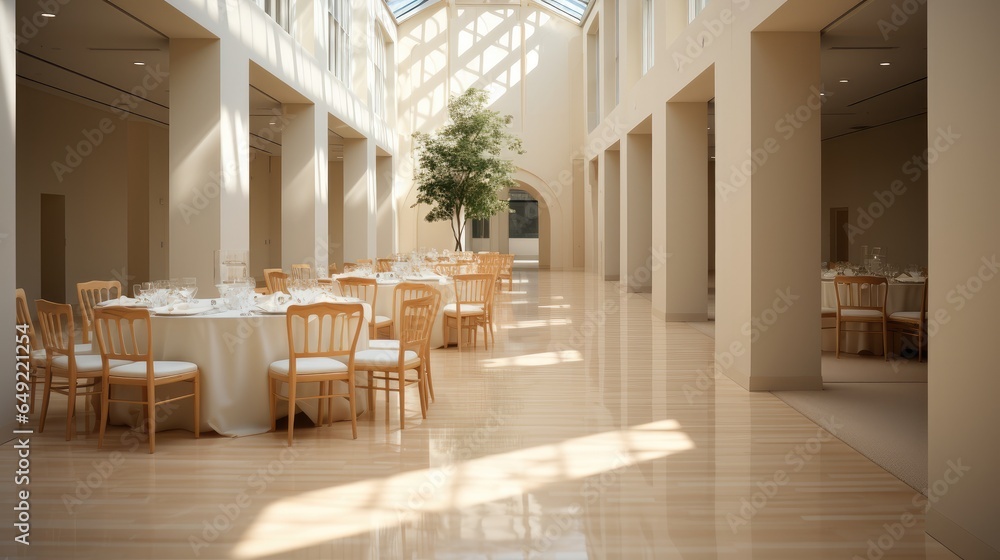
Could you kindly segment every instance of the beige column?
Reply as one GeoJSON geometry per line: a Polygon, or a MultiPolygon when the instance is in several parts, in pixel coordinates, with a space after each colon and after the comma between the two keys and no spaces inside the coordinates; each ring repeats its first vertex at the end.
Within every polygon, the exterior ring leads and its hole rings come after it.
{"type": "Polygon", "coordinates": [[[329,257],[330,261],[337,264],[338,270],[342,269],[342,264],[345,260],[343,254],[344,248],[344,166],[342,157],[329,162],[329,190],[328,237],[330,246],[329,257]]]}
{"type": "Polygon", "coordinates": [[[629,133],[626,138],[621,157],[625,163],[622,170],[621,197],[621,247],[620,281],[629,292],[638,292],[647,293],[651,291],[654,246],[652,248],[652,140],[650,134],[629,133]]]}
{"type": "Polygon", "coordinates": [[[708,289],[708,202],[705,190],[708,178],[707,102],[685,102],[660,105],[653,117],[653,239],[654,253],[652,305],[654,316],[669,321],[707,321],[708,289]]]}
{"type": "Polygon", "coordinates": [[[926,532],[963,558],[1000,558],[1000,533],[996,530],[1000,512],[1000,487],[995,479],[1000,471],[1000,449],[995,443],[1000,417],[995,399],[1000,390],[996,361],[996,317],[1000,304],[1000,223],[997,219],[1000,195],[996,187],[996,142],[1000,118],[994,99],[1000,77],[995,71],[1000,39],[994,29],[1000,15],[1000,3],[990,0],[928,2],[928,150],[926,158],[909,164],[914,171],[928,168],[929,243],[928,410],[928,473],[930,505],[926,520],[926,532]]]}
{"type": "Polygon", "coordinates": [[[281,219],[282,268],[289,270],[292,264],[303,263],[312,264],[317,271],[325,270],[328,264],[329,243],[328,236],[328,159],[327,114],[311,104],[285,104],[282,110],[288,123],[282,131],[281,204],[281,219]]]}
{"type": "Polygon", "coordinates": [[[375,259],[377,254],[376,175],[376,151],[374,142],[364,138],[346,138],[344,142],[344,226],[344,260],[350,262],[365,258],[375,259]]]}
{"type": "Polygon", "coordinates": [[[249,250],[249,64],[235,46],[224,41],[199,39],[173,39],[170,44],[171,72],[170,80],[169,179],[169,274],[173,277],[196,276],[201,295],[214,294],[214,250],[249,250]]]}
{"type": "Polygon", "coordinates": [[[607,149],[601,155],[599,195],[604,211],[599,212],[599,231],[603,244],[603,274],[605,280],[619,280],[620,274],[621,250],[621,219],[620,180],[621,156],[616,144],[616,149],[607,149]]]}
{"type": "Polygon", "coordinates": [[[718,86],[716,209],[717,213],[717,287],[716,350],[722,372],[750,390],[821,389],[819,315],[821,286],[816,273],[821,259],[820,221],[821,195],[820,148],[819,34],[815,33],[745,33],[733,33],[734,41],[747,43],[733,46],[732,59],[720,61],[728,67],[716,73],[724,79],[718,86]]]}
{"type": "MultiPolygon", "coordinates": [[[[7,326],[15,322],[13,295],[16,288],[16,188],[16,143],[15,139],[16,91],[16,47],[15,38],[16,30],[14,2],[3,2],[0,6],[0,186],[0,257],[0,291],[8,296],[0,302],[0,316],[7,326]]],[[[0,409],[13,412],[15,406],[15,384],[12,376],[0,387],[0,409]]],[[[14,345],[9,342],[0,346],[0,358],[12,374],[15,363],[14,345]]],[[[0,422],[5,441],[12,437],[12,430],[19,429],[13,414],[8,414],[0,422]]]]}
{"type": "Polygon", "coordinates": [[[377,237],[376,244],[378,257],[383,257],[395,253],[398,245],[396,230],[397,215],[393,193],[394,174],[393,163],[394,159],[389,156],[378,156],[376,160],[376,189],[377,211],[376,220],[377,237]]]}

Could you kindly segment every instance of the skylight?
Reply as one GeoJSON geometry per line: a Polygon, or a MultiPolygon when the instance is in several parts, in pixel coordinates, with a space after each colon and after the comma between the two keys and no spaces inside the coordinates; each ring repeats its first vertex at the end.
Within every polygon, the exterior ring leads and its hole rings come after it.
{"type": "MultiPolygon", "coordinates": [[[[589,0],[537,0],[537,1],[566,16],[576,22],[580,24],[588,6],[589,0]]],[[[418,11],[424,6],[434,2],[437,0],[386,0],[387,5],[394,15],[397,21],[402,21],[418,11]]]]}

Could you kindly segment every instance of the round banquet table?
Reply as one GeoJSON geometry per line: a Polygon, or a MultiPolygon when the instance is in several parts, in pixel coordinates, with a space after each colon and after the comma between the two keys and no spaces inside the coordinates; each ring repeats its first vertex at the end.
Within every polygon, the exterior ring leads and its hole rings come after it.
{"type": "MultiPolygon", "coordinates": [[[[200,429],[234,437],[265,433],[270,429],[267,377],[268,366],[274,361],[289,358],[286,314],[257,314],[242,317],[238,311],[213,311],[206,314],[187,316],[152,315],[151,322],[153,337],[152,352],[155,359],[193,362],[199,366],[201,373],[201,394],[200,429]]],[[[193,399],[184,399],[157,407],[157,431],[180,428],[193,431],[193,399]]],[[[143,422],[142,405],[128,403],[114,403],[110,412],[110,423],[138,426],[143,422]]],[[[157,387],[157,399],[190,391],[190,385],[183,383],[157,387]]],[[[349,403],[343,398],[334,400],[334,420],[350,419],[349,403]]],[[[317,400],[297,401],[297,407],[315,421],[318,413],[317,400]]],[[[367,395],[363,389],[356,392],[356,410],[360,416],[367,408],[367,395]]],[[[368,348],[368,327],[363,326],[358,344],[358,350],[368,348]]],[[[316,384],[300,385],[299,394],[311,390],[315,394],[316,384]]],[[[287,415],[287,403],[279,400],[279,417],[287,415]]],[[[116,387],[116,395],[120,395],[126,388],[116,387]]],[[[366,320],[370,315],[370,308],[366,305],[366,320]]],[[[335,390],[343,391],[347,388],[342,385],[335,390]]]]}
{"type": "MultiPolygon", "coordinates": [[[[886,316],[898,311],[919,311],[921,307],[924,283],[920,282],[903,282],[889,281],[886,302],[886,316]]],[[[884,355],[881,335],[852,333],[841,333],[841,353],[867,354],[884,355]]],[[[823,327],[832,327],[822,329],[822,352],[836,352],[836,320],[833,318],[823,319],[823,327]]],[[[823,308],[836,310],[837,306],[836,293],[832,279],[822,279],[821,299],[823,308]]],[[[880,332],[881,326],[876,324],[866,324],[854,323],[845,328],[880,332]]],[[[890,332],[890,345],[894,334],[890,332]]]]}

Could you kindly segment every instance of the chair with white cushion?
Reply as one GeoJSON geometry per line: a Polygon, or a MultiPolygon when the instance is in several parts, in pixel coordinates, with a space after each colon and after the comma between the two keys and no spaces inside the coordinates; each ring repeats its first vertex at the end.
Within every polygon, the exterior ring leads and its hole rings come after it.
{"type": "Polygon", "coordinates": [[[194,438],[200,438],[200,369],[195,363],[180,361],[154,360],[151,351],[152,327],[149,310],[142,308],[106,307],[95,309],[95,333],[100,350],[102,362],[101,418],[98,447],[102,447],[111,402],[138,404],[143,406],[150,454],[155,453],[156,406],[188,398],[193,398],[194,438]],[[157,400],[157,388],[173,383],[189,383],[192,392],[157,400]],[[114,395],[114,387],[125,388],[141,388],[141,401],[114,395]]]}
{"type": "Polygon", "coordinates": [[[496,282],[496,276],[494,272],[489,273],[461,274],[453,276],[455,295],[455,303],[450,303],[444,307],[443,327],[444,348],[448,348],[451,328],[457,330],[459,351],[463,346],[463,340],[471,333],[474,348],[478,339],[478,327],[484,327],[484,346],[488,349],[489,336],[492,326],[490,315],[493,289],[496,282]]]}
{"type": "MultiPolygon", "coordinates": [[[[357,298],[367,303],[373,312],[377,309],[376,304],[378,293],[377,279],[371,278],[341,276],[337,280],[342,296],[357,298]]],[[[392,326],[392,318],[379,315],[375,315],[369,325],[369,340],[375,340],[380,333],[384,333],[388,338],[391,334],[392,326]]]]}
{"type": "Polygon", "coordinates": [[[359,351],[355,355],[354,366],[357,371],[367,371],[367,379],[357,386],[367,389],[369,406],[374,413],[374,390],[385,390],[387,407],[390,392],[397,392],[399,396],[399,414],[400,430],[405,428],[405,402],[406,386],[417,384],[422,418],[426,418],[428,392],[425,374],[426,369],[428,344],[437,308],[440,303],[440,293],[435,293],[425,297],[401,301],[396,330],[399,336],[394,347],[371,348],[359,351]],[[413,371],[415,376],[407,377],[407,371],[413,371]]]}
{"type": "Polygon", "coordinates": [[[927,329],[927,302],[928,284],[926,278],[923,284],[921,307],[919,311],[899,311],[891,313],[888,318],[888,326],[890,331],[894,331],[898,333],[902,336],[909,336],[916,337],[916,341],[918,353],[918,361],[923,361],[923,348],[926,341],[927,329]]]}
{"type": "Polygon", "coordinates": [[[349,400],[353,439],[357,439],[357,429],[355,393],[355,354],[361,331],[364,326],[364,307],[360,304],[317,303],[308,305],[291,305],[287,312],[287,326],[289,358],[271,363],[268,369],[268,386],[271,426],[271,431],[276,431],[277,399],[285,399],[288,403],[288,445],[292,444],[296,402],[304,400],[319,400],[317,424],[327,424],[326,404],[332,422],[333,399],[342,397],[349,400]],[[314,395],[299,394],[299,384],[318,383],[318,392],[314,395]],[[333,388],[336,381],[346,382],[347,392],[335,392],[333,388]],[[287,396],[280,393],[281,384],[287,385],[287,396]]]}
{"type": "MultiPolygon", "coordinates": [[[[76,284],[80,309],[82,338],[82,343],[92,343],[91,336],[93,329],[94,310],[98,304],[111,299],[116,299],[124,295],[120,283],[116,280],[110,281],[90,281],[76,284]]],[[[90,353],[97,354],[95,346],[90,353]]]]}
{"type": "MultiPolygon", "coordinates": [[[[36,300],[36,309],[44,346],[46,351],[45,378],[39,432],[43,432],[51,394],[54,392],[66,395],[68,399],[67,410],[66,440],[71,440],[75,431],[76,409],[76,397],[85,396],[85,409],[88,404],[92,404],[91,398],[100,394],[99,382],[102,376],[102,356],[90,354],[79,354],[75,342],[75,323],[71,305],[41,300],[36,300]],[[64,380],[56,382],[55,377],[64,380]]],[[[128,362],[119,362],[115,365],[123,365],[128,362]]]]}
{"type": "MultiPolygon", "coordinates": [[[[23,289],[17,287],[15,297],[15,312],[16,324],[19,329],[23,329],[23,333],[26,337],[27,345],[30,349],[30,357],[28,361],[28,375],[30,387],[29,412],[34,414],[36,387],[41,384],[44,390],[46,365],[46,350],[37,337],[26,299],[26,295],[23,289]]],[[[17,332],[19,342],[18,346],[22,346],[20,342],[22,330],[17,332]]]]}
{"type": "Polygon", "coordinates": [[[838,276],[833,280],[837,301],[836,334],[836,357],[839,358],[842,334],[850,332],[865,335],[881,334],[883,345],[883,355],[888,361],[887,328],[887,317],[885,309],[888,287],[886,278],[878,276],[838,276]],[[857,323],[865,326],[875,324],[881,326],[881,331],[868,330],[864,327],[857,329],[845,329],[844,326],[850,323],[857,323]]]}

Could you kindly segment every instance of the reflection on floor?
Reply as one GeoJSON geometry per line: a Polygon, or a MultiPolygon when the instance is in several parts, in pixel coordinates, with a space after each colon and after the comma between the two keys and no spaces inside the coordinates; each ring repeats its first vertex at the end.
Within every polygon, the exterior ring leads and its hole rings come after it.
{"type": "MultiPolygon", "coordinates": [[[[955,558],[923,532],[924,519],[913,490],[770,394],[746,392],[724,378],[713,378],[713,340],[687,325],[652,320],[649,299],[621,294],[614,285],[582,273],[515,271],[514,295],[499,295],[496,346],[490,349],[434,351],[436,400],[421,421],[416,398],[408,399],[407,430],[398,431],[397,406],[380,406],[374,418],[362,416],[358,440],[350,440],[350,425],[296,429],[294,448],[286,448],[284,432],[233,439],[171,431],[158,436],[155,456],[131,441],[142,436],[114,427],[103,451],[91,435],[64,442],[58,396],[45,433],[31,436],[31,550],[2,543],[0,555],[39,557],[202,558],[728,558],[784,559],[873,557],[890,558],[955,558]],[[917,524],[890,535],[885,527],[912,513],[917,524]]],[[[14,473],[16,454],[10,442],[0,452],[0,468],[14,473]]]]}

